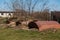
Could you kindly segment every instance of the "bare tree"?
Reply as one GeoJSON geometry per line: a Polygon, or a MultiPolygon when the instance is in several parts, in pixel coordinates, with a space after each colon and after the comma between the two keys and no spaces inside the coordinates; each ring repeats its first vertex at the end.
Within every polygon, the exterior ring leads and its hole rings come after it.
{"type": "Polygon", "coordinates": [[[32,7],[32,14],[34,10],[34,9],[37,4],[39,0],[35,0],[35,2],[32,7]]]}
{"type": "Polygon", "coordinates": [[[26,0],[27,5],[29,13],[30,16],[30,13],[33,13],[35,7],[39,0],[26,0]]]}
{"type": "MultiPolygon", "coordinates": [[[[38,1],[39,3],[42,2],[42,4],[41,4],[42,8],[41,9],[42,12],[45,8],[48,8],[46,7],[47,6],[48,0],[25,0],[25,3],[24,0],[15,0],[14,4],[13,4],[13,8],[16,10],[16,8],[20,10],[21,9],[21,10],[24,10],[26,6],[28,8],[28,14],[26,16],[31,16],[31,14],[33,14],[35,6],[37,5],[38,1]],[[39,2],[39,1],[41,1],[39,2]],[[27,6],[26,5],[27,5],[27,6]]],[[[22,14],[21,15],[26,13],[23,13],[23,11],[22,12],[22,14]]],[[[38,5],[39,5],[39,4],[38,5]]],[[[19,15],[19,14],[18,14],[19,15]]],[[[27,18],[27,17],[26,18],[27,18]]]]}
{"type": "Polygon", "coordinates": [[[49,8],[47,6],[49,1],[47,0],[42,0],[42,2],[43,2],[41,6],[42,6],[41,11],[43,11],[47,8],[49,8]]]}
{"type": "MultiPolygon", "coordinates": [[[[20,13],[16,13],[16,14],[21,16],[21,15],[25,14],[26,16],[30,16],[32,14],[33,14],[35,8],[38,2],[38,5],[42,2],[41,6],[40,6],[41,11],[42,11],[48,7],[46,7],[48,3],[48,0],[12,0],[14,1],[11,0],[11,2],[12,6],[11,4],[12,8],[10,7],[11,6],[7,4],[9,3],[6,3],[10,9],[13,9],[15,11],[20,12],[22,9],[22,12],[20,13]],[[25,10],[28,9],[28,12],[26,13],[24,13],[23,9],[24,10],[25,10]],[[42,5],[42,9],[41,7],[42,5]]],[[[27,18],[28,17],[26,17],[26,18],[27,18]]],[[[38,7],[38,8],[39,8],[39,7],[38,7]]]]}

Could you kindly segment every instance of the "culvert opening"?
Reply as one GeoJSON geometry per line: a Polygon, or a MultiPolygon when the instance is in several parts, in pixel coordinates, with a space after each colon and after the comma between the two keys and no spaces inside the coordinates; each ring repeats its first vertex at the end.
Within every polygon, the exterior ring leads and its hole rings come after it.
{"type": "Polygon", "coordinates": [[[16,26],[20,25],[21,23],[22,22],[16,21],[16,26]]]}
{"type": "Polygon", "coordinates": [[[33,21],[29,23],[28,26],[29,29],[34,29],[34,28],[39,30],[38,25],[33,21]]]}

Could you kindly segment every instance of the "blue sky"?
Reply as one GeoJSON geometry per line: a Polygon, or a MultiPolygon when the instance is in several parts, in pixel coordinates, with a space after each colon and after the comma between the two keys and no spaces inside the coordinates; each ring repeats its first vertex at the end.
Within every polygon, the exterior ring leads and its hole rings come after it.
{"type": "MultiPolygon", "coordinates": [[[[60,0],[48,0],[48,1],[47,5],[46,5],[49,10],[54,11],[60,11],[60,0]]],[[[10,6],[12,9],[11,4],[11,0],[0,0],[0,11],[11,11],[11,9],[7,6],[6,1],[10,6]]],[[[43,2],[39,2],[39,4],[38,2],[34,10],[37,11],[41,10],[42,6],[41,4],[43,4],[43,2]]],[[[33,3],[34,3],[34,2],[33,1],[33,3]]]]}
{"type": "Polygon", "coordinates": [[[50,0],[49,4],[50,8],[49,6],[50,10],[55,10],[60,11],[60,0],[50,0]]]}

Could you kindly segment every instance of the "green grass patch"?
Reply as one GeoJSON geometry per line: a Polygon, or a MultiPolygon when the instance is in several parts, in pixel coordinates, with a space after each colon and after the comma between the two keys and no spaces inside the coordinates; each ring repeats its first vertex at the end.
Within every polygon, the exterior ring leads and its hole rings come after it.
{"type": "Polygon", "coordinates": [[[15,30],[10,28],[6,29],[1,29],[0,27],[0,40],[60,40],[60,30],[59,30],[55,33],[54,33],[51,31],[40,32],[38,31],[33,31],[29,30],[31,31],[25,30],[15,30]]]}

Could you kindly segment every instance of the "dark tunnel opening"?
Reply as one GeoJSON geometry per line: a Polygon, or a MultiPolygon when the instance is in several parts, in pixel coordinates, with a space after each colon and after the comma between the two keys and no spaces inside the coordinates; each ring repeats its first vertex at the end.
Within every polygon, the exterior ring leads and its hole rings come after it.
{"type": "Polygon", "coordinates": [[[29,23],[28,26],[29,29],[33,29],[34,28],[39,30],[38,25],[33,21],[29,23]]]}
{"type": "Polygon", "coordinates": [[[16,21],[16,26],[20,25],[21,23],[22,22],[16,21]]]}

